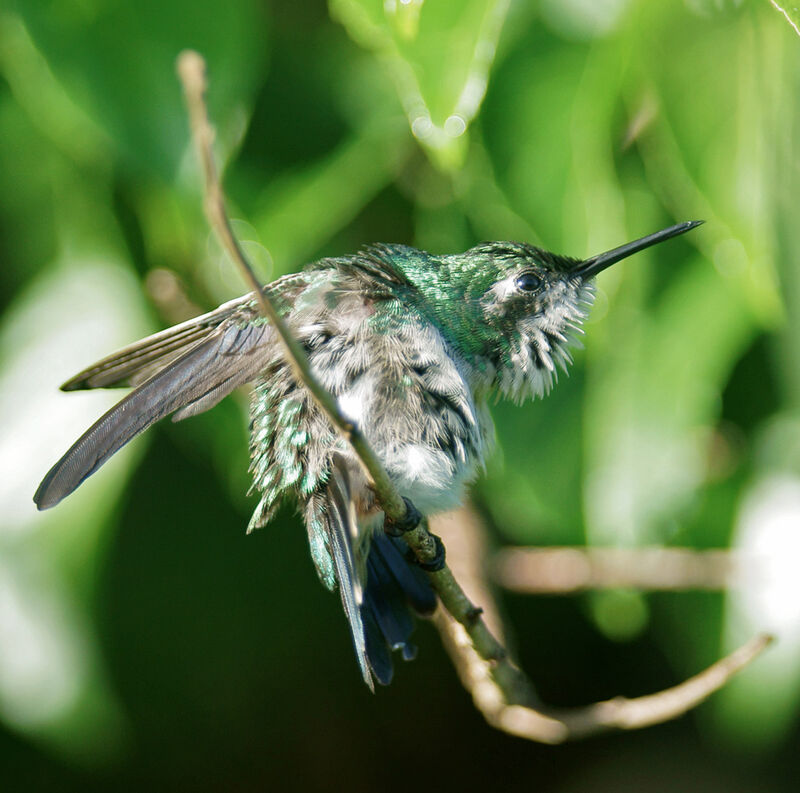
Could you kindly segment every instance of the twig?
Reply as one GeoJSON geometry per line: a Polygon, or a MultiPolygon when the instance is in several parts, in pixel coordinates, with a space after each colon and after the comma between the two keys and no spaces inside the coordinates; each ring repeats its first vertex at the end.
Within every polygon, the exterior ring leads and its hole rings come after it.
{"type": "MultiPolygon", "coordinates": [[[[205,99],[206,85],[204,60],[197,52],[185,51],[179,56],[177,66],[187,102],[193,138],[202,164],[205,178],[206,212],[211,225],[254,293],[261,313],[276,328],[287,358],[295,372],[332,423],[350,443],[372,480],[377,500],[389,520],[401,522],[406,514],[406,504],[389,478],[383,466],[357,427],[342,415],[334,398],[314,377],[305,351],[295,339],[256,277],[234,235],[225,208],[224,197],[212,153],[214,133],[208,119],[205,99]]],[[[461,636],[460,651],[454,658],[462,678],[489,722],[510,733],[548,742],[557,742],[569,736],[570,728],[564,720],[553,719],[534,710],[535,696],[531,684],[510,658],[505,648],[492,634],[481,616],[482,610],[472,603],[457,582],[447,565],[442,570],[427,574],[449,616],[440,610],[435,619],[444,635],[461,636]],[[540,724],[539,731],[531,729],[526,734],[523,725],[540,724]],[[480,676],[481,685],[474,685],[471,678],[480,676]]],[[[436,544],[424,520],[420,526],[404,535],[404,539],[421,562],[431,562],[437,554],[436,544]]],[[[617,726],[622,719],[617,712],[613,719],[606,715],[599,729],[617,726]]],[[[706,684],[707,694],[715,689],[706,684]]],[[[695,695],[691,702],[702,700],[695,695]]],[[[652,718],[641,723],[652,723],[652,718]]]]}
{"type": "Polygon", "coordinates": [[[439,535],[447,549],[447,558],[449,567],[471,601],[480,604],[483,618],[494,635],[510,650],[508,631],[486,575],[486,560],[492,558],[487,533],[479,515],[469,503],[456,509],[431,518],[431,525],[434,532],[439,535]]]}
{"type": "MultiPolygon", "coordinates": [[[[204,170],[206,195],[205,205],[209,222],[256,296],[261,313],[275,326],[283,345],[285,354],[295,372],[332,423],[350,443],[372,480],[376,499],[389,520],[401,522],[406,515],[406,504],[389,478],[383,466],[357,426],[343,416],[334,398],[315,378],[304,350],[295,339],[253,272],[232,231],[225,207],[224,197],[213,156],[212,147],[214,133],[207,116],[205,65],[203,58],[197,52],[185,51],[178,58],[177,69],[184,89],[193,137],[204,170]]],[[[452,616],[463,624],[481,657],[491,663],[496,681],[511,700],[528,702],[530,685],[524,676],[508,659],[505,649],[493,636],[480,616],[480,610],[470,602],[446,565],[442,570],[428,575],[442,603],[452,616]]],[[[431,562],[437,555],[437,546],[424,520],[418,528],[404,534],[404,539],[420,561],[431,562]]]]}
{"type": "Polygon", "coordinates": [[[758,634],[743,645],[696,675],[676,686],[654,694],[630,699],[618,697],[575,710],[559,712],[554,710],[551,715],[562,720],[573,738],[586,737],[611,729],[639,729],[679,717],[701,703],[713,693],[721,688],[736,674],[747,666],[771,644],[775,638],[768,634],[758,634]]]}
{"type": "Polygon", "coordinates": [[[739,554],[726,550],[697,550],[689,548],[601,548],[555,547],[537,548],[515,547],[501,549],[493,558],[491,568],[492,577],[502,586],[513,591],[530,594],[563,593],[621,587],[644,590],[724,590],[758,574],[758,559],[743,559],[739,554]]]}
{"type": "Polygon", "coordinates": [[[196,52],[186,50],[178,56],[177,68],[183,87],[190,119],[192,135],[205,176],[205,209],[210,224],[219,237],[223,246],[242,273],[248,285],[254,293],[261,312],[276,329],[287,359],[299,380],[304,384],[333,425],[348,440],[371,477],[377,498],[387,516],[393,520],[401,520],[405,517],[406,505],[389,478],[381,463],[357,426],[343,416],[334,398],[314,377],[305,351],[294,337],[255,275],[232,230],[225,206],[224,196],[214,160],[212,148],[214,131],[208,119],[205,95],[207,88],[204,59],[196,52]]]}
{"type": "MultiPolygon", "coordinates": [[[[653,725],[678,717],[699,704],[755,659],[773,639],[766,634],[758,635],[726,657],[679,685],[654,694],[632,699],[621,697],[573,709],[556,709],[541,704],[534,706],[509,700],[493,678],[488,664],[475,650],[463,627],[440,610],[433,618],[465,688],[471,693],[475,706],[491,725],[510,734],[543,743],[555,744],[616,729],[635,729],[653,725]]],[[[435,519],[435,530],[447,541],[452,567],[458,578],[469,583],[468,591],[474,596],[480,591],[480,601],[488,615],[497,615],[497,609],[492,593],[479,569],[479,560],[485,558],[485,532],[479,518],[471,509],[463,509],[435,519]]]]}
{"type": "Polygon", "coordinates": [[[773,640],[768,634],[760,634],[695,676],[674,687],[654,694],[631,699],[618,697],[583,707],[565,710],[518,705],[509,702],[493,678],[486,661],[476,653],[462,627],[444,612],[438,611],[434,619],[465,688],[472,694],[474,704],[490,725],[512,735],[547,744],[556,744],[613,730],[639,729],[677,718],[698,705],[723,686],[736,674],[752,662],[773,640]]]}

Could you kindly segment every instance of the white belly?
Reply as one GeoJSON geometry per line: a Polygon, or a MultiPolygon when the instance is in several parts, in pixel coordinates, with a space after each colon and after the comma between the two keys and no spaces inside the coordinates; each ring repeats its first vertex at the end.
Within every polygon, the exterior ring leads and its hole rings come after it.
{"type": "Polygon", "coordinates": [[[456,460],[444,451],[421,444],[408,443],[394,447],[385,457],[385,465],[390,476],[401,494],[409,498],[422,514],[429,515],[455,508],[463,501],[465,486],[476,476],[477,460],[456,460]]]}

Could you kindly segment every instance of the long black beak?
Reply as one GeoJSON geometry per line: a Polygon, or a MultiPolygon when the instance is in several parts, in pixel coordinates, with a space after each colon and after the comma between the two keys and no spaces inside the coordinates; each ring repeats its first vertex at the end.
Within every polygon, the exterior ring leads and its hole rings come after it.
{"type": "Polygon", "coordinates": [[[705,221],[689,221],[672,226],[639,239],[582,261],[578,264],[573,273],[580,276],[585,280],[593,277],[603,270],[625,258],[644,249],[686,232],[702,224],[705,221]]]}

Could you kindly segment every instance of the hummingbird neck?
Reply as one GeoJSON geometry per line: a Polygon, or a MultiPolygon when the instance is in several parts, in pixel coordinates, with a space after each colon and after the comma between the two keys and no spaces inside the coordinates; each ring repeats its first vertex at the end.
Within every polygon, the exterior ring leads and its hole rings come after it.
{"type": "Polygon", "coordinates": [[[470,360],[488,356],[491,340],[490,330],[482,320],[481,299],[492,282],[492,273],[479,267],[477,262],[463,256],[434,256],[423,251],[407,248],[407,253],[397,263],[402,270],[408,283],[413,287],[411,298],[420,312],[439,329],[446,341],[463,357],[470,360]]]}

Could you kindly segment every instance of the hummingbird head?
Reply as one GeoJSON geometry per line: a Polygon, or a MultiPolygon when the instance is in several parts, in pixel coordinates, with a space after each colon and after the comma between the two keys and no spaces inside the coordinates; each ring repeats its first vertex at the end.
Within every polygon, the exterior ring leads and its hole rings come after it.
{"type": "Polygon", "coordinates": [[[481,354],[489,358],[495,367],[495,383],[504,394],[517,401],[547,393],[553,383],[558,368],[566,369],[571,360],[569,351],[594,299],[594,277],[602,270],[636,252],[692,229],[702,221],[694,221],[673,226],[583,261],[558,255],[524,243],[500,242],[484,243],[461,255],[471,262],[480,276],[470,284],[481,314],[480,328],[481,354]]]}

